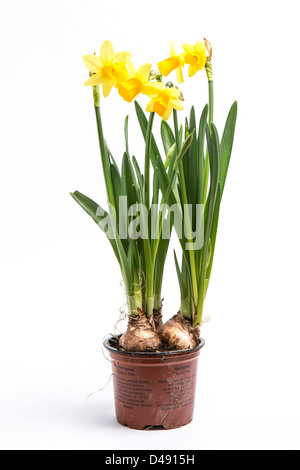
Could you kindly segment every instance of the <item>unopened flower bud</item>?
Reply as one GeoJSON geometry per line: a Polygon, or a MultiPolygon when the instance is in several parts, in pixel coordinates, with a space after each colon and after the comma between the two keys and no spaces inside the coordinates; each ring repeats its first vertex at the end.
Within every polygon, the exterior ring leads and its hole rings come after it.
{"type": "Polygon", "coordinates": [[[207,59],[207,61],[205,67],[209,83],[213,81],[213,71],[211,59],[212,59],[212,46],[210,42],[206,39],[204,38],[205,47],[208,54],[207,59]]]}
{"type": "Polygon", "coordinates": [[[175,86],[175,88],[177,88],[180,92],[180,94],[178,98],[180,101],[184,101],[184,98],[182,93],[180,89],[178,88],[180,87],[175,86]]]}
{"type": "Polygon", "coordinates": [[[172,82],[170,81],[168,81],[165,86],[167,88],[173,88],[174,86],[172,82]]]}
{"type": "Polygon", "coordinates": [[[149,79],[150,80],[156,80],[158,82],[162,82],[162,75],[160,71],[153,70],[150,72],[149,79]]]}
{"type": "Polygon", "coordinates": [[[205,38],[204,39],[205,47],[208,54],[207,61],[210,62],[211,62],[212,56],[212,46],[210,42],[205,38]]]}

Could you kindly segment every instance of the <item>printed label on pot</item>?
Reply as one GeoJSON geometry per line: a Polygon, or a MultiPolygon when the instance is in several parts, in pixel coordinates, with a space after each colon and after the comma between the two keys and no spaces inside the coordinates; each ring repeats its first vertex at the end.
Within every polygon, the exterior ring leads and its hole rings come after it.
{"type": "Polygon", "coordinates": [[[195,368],[190,365],[177,366],[173,367],[166,367],[164,374],[157,374],[157,368],[142,368],[137,372],[136,368],[125,367],[118,365],[115,369],[114,377],[116,397],[117,401],[123,405],[123,408],[129,409],[133,409],[137,407],[150,408],[154,405],[159,407],[160,410],[167,411],[192,405],[194,401],[194,397],[196,381],[196,375],[195,368]]]}
{"type": "MultiPolygon", "coordinates": [[[[124,408],[133,409],[133,407],[152,407],[152,403],[148,403],[149,397],[151,393],[150,382],[148,381],[139,380],[131,379],[128,377],[120,375],[115,375],[116,396],[117,400],[122,403],[124,408]]],[[[126,374],[123,370],[118,370],[119,374],[126,374]]],[[[134,372],[129,376],[135,377],[134,372]]]]}
{"type": "Polygon", "coordinates": [[[164,380],[158,382],[164,385],[163,390],[169,398],[167,403],[159,404],[158,405],[161,409],[166,410],[170,410],[180,408],[189,405],[193,404],[194,400],[195,385],[196,379],[196,374],[191,372],[191,365],[175,367],[175,376],[172,381],[164,380]]]}

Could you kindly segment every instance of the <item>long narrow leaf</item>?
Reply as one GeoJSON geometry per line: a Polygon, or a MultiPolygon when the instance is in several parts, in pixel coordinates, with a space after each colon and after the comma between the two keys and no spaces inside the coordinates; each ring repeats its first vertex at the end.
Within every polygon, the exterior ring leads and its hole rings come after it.
{"type": "Polygon", "coordinates": [[[73,192],[75,193],[70,193],[73,198],[84,210],[94,221],[105,234],[107,237],[114,251],[116,258],[120,264],[120,259],[119,254],[115,240],[113,238],[113,233],[109,230],[107,230],[107,224],[104,220],[109,221],[110,215],[96,203],[94,201],[78,191],[73,192]],[[100,211],[103,215],[99,215],[100,211]]]}
{"type": "Polygon", "coordinates": [[[208,105],[206,105],[203,110],[200,120],[199,124],[198,139],[198,148],[199,168],[198,179],[199,183],[198,188],[198,194],[197,203],[202,205],[203,201],[203,192],[204,178],[205,156],[205,137],[207,121],[208,113],[208,105]]]}
{"type": "Polygon", "coordinates": [[[205,296],[205,285],[207,266],[208,253],[210,241],[210,237],[212,226],[217,192],[219,184],[220,166],[220,147],[218,133],[216,127],[212,123],[210,132],[208,125],[206,129],[207,141],[210,165],[211,178],[210,179],[210,187],[208,200],[207,217],[205,225],[205,230],[204,243],[201,260],[200,278],[198,287],[199,293],[199,298],[197,307],[198,317],[196,318],[195,323],[201,323],[202,319],[203,307],[205,296]]]}
{"type": "Polygon", "coordinates": [[[129,147],[128,130],[128,126],[129,116],[126,116],[125,120],[124,129],[125,139],[126,151],[129,156],[129,147]]]}
{"type": "Polygon", "coordinates": [[[122,186],[120,174],[117,170],[115,166],[116,165],[111,164],[110,168],[111,172],[111,176],[113,187],[115,199],[117,220],[118,220],[119,210],[119,204],[120,198],[122,195],[122,186]]]}
{"type": "Polygon", "coordinates": [[[217,193],[214,211],[210,238],[211,246],[211,250],[210,259],[206,272],[206,279],[209,281],[211,274],[214,256],[216,241],[217,232],[219,219],[220,208],[221,198],[220,185],[219,185],[217,193]]]}
{"type": "MultiPolygon", "coordinates": [[[[142,109],[139,104],[135,100],[135,107],[137,116],[141,129],[141,130],[145,140],[146,138],[148,122],[148,121],[142,109]]],[[[152,135],[151,146],[151,161],[156,163],[157,156],[161,158],[161,156],[155,140],[153,136],[152,135]]]]}
{"type": "Polygon", "coordinates": [[[181,272],[177,257],[176,252],[174,249],[174,255],[175,263],[177,274],[180,289],[181,297],[182,299],[187,298],[188,294],[186,290],[186,286],[185,279],[182,273],[181,272]]]}
{"type": "Polygon", "coordinates": [[[143,192],[144,182],[143,177],[138,163],[134,155],[132,158],[132,160],[135,171],[138,183],[139,189],[139,191],[142,197],[143,194],[143,192]]]}
{"type": "Polygon", "coordinates": [[[169,152],[170,148],[174,145],[175,141],[175,137],[171,128],[168,124],[168,123],[162,120],[161,125],[161,134],[163,145],[165,151],[166,157],[169,152]]]}
{"type": "Polygon", "coordinates": [[[227,120],[225,126],[221,142],[220,151],[221,164],[220,169],[220,179],[221,199],[223,194],[225,184],[232,151],[234,137],[237,117],[237,111],[238,109],[237,102],[234,102],[229,112],[227,120]]]}

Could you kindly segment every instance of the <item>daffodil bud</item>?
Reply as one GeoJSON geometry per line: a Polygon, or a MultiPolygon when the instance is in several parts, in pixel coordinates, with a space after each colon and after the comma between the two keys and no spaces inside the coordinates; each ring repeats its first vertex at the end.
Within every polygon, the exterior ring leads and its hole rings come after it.
{"type": "Polygon", "coordinates": [[[212,57],[212,46],[210,42],[206,39],[204,38],[205,47],[208,54],[207,59],[207,61],[205,67],[207,75],[208,81],[213,81],[213,70],[211,61],[212,57]]]}
{"type": "Polygon", "coordinates": [[[187,139],[189,135],[189,128],[187,124],[185,126],[185,139],[187,139]]]}
{"type": "Polygon", "coordinates": [[[162,73],[159,71],[153,70],[150,72],[149,79],[150,80],[156,80],[158,82],[162,82],[162,73]]]}
{"type": "Polygon", "coordinates": [[[205,38],[204,39],[205,47],[208,54],[207,60],[210,62],[211,62],[212,56],[212,46],[210,42],[205,38]]]}
{"type": "Polygon", "coordinates": [[[178,98],[180,101],[184,101],[184,98],[182,93],[180,89],[178,89],[180,88],[176,86],[174,87],[180,91],[180,94],[178,98]]]}
{"type": "Polygon", "coordinates": [[[167,88],[173,88],[174,86],[174,84],[172,82],[168,81],[165,86],[167,88]]]}

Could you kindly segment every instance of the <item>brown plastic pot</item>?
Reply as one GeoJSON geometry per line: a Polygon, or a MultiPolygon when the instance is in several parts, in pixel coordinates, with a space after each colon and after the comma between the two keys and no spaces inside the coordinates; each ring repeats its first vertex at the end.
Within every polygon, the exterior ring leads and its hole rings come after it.
{"type": "Polygon", "coordinates": [[[193,420],[198,361],[201,348],[206,344],[202,337],[200,345],[194,349],[185,351],[173,351],[153,353],[135,353],[124,351],[120,351],[110,345],[110,339],[105,340],[104,345],[108,350],[112,360],[116,411],[117,421],[122,425],[141,430],[146,429],[174,429],[188,424],[193,420]]]}

